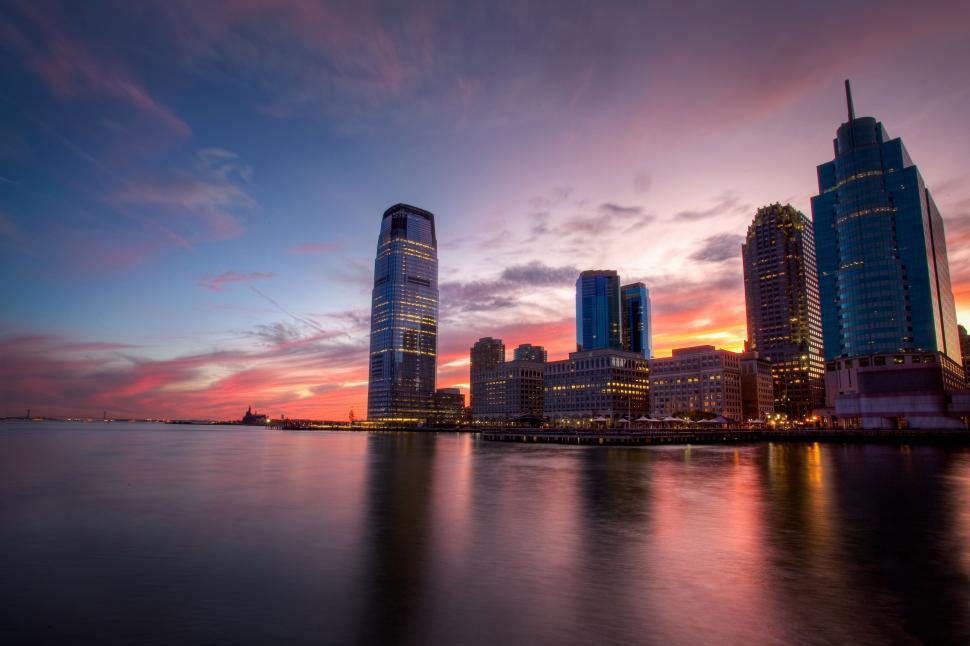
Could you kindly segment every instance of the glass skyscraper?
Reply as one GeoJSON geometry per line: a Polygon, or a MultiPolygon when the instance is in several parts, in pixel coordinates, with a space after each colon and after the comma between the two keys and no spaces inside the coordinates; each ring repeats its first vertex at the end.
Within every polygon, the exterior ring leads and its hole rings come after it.
{"type": "Polygon", "coordinates": [[[747,314],[748,348],[770,363],[774,390],[773,407],[775,412],[783,412],[793,419],[801,418],[824,404],[824,367],[816,254],[812,223],[805,215],[789,205],[774,204],[758,210],[742,245],[742,253],[747,314]]]}
{"type": "Polygon", "coordinates": [[[384,211],[377,248],[372,299],[368,404],[368,419],[406,422],[425,421],[431,414],[435,390],[438,306],[438,271],[436,239],[433,213],[405,204],[397,204],[384,211]]]}
{"type": "Polygon", "coordinates": [[[622,349],[621,320],[621,308],[619,278],[617,272],[612,270],[591,270],[582,272],[576,283],[577,350],[581,351],[602,348],[622,349]]]}
{"type": "Polygon", "coordinates": [[[921,176],[900,139],[890,137],[881,123],[870,117],[855,118],[848,81],[846,85],[849,119],[839,127],[834,144],[835,159],[818,167],[819,194],[812,198],[812,204],[822,315],[823,343],[826,360],[880,353],[941,352],[957,363],[960,356],[954,300],[951,286],[942,218],[921,176]]]}
{"type": "Polygon", "coordinates": [[[637,353],[648,359],[652,358],[652,337],[650,300],[648,288],[642,283],[633,283],[621,287],[622,339],[623,350],[637,353]]]}

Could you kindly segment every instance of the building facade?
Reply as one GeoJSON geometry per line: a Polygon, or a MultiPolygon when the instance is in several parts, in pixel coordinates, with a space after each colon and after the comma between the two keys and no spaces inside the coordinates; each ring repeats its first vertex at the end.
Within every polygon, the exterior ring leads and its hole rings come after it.
{"type": "Polygon", "coordinates": [[[473,400],[471,410],[472,420],[479,423],[512,422],[527,420],[541,421],[543,414],[545,363],[540,361],[515,360],[500,363],[491,369],[480,372],[472,386],[476,389],[476,396],[473,400]]]}
{"type": "Polygon", "coordinates": [[[465,403],[465,397],[458,388],[438,388],[433,395],[431,423],[440,426],[456,426],[466,423],[468,419],[465,403]]]}
{"type": "Polygon", "coordinates": [[[372,296],[368,398],[368,419],[401,423],[416,423],[426,421],[431,414],[436,376],[438,301],[438,267],[434,215],[428,211],[405,204],[397,204],[386,210],[383,215],[377,249],[372,296]]]}
{"type": "Polygon", "coordinates": [[[741,383],[740,354],[707,345],[673,350],[671,357],[650,359],[650,404],[653,416],[658,417],[688,415],[703,413],[722,416],[730,420],[739,421],[743,418],[741,383]]]}
{"type": "Polygon", "coordinates": [[[755,351],[746,351],[740,357],[740,378],[742,409],[742,421],[750,421],[754,420],[767,421],[775,412],[775,381],[771,363],[762,357],[755,351]]]}
{"type": "Polygon", "coordinates": [[[846,80],[848,120],[839,127],[834,142],[835,159],[818,167],[819,194],[812,198],[813,222],[817,250],[827,388],[834,382],[829,373],[843,373],[850,380],[862,360],[870,362],[863,370],[867,378],[849,388],[835,386],[834,417],[856,419],[864,427],[884,427],[910,424],[909,416],[920,417],[922,409],[910,395],[925,395],[928,381],[902,377],[906,369],[925,374],[924,363],[907,360],[905,355],[940,355],[936,364],[945,374],[937,382],[946,390],[963,387],[965,377],[957,367],[961,361],[954,300],[951,286],[942,216],[900,138],[891,138],[882,124],[871,117],[855,117],[849,85],[846,80]],[[883,379],[875,373],[887,373],[901,386],[891,396],[882,390],[883,379]],[[875,365],[875,357],[903,356],[902,363],[875,365]],[[911,394],[901,387],[907,383],[919,388],[911,394]],[[858,401],[869,401],[867,408],[855,406],[858,401]]]}
{"type": "Polygon", "coordinates": [[[647,359],[652,358],[652,338],[650,298],[648,288],[642,283],[632,283],[621,287],[622,346],[625,351],[638,353],[647,359]]]}
{"type": "Polygon", "coordinates": [[[962,359],[965,376],[965,380],[970,385],[970,337],[963,325],[958,326],[962,359]]]}
{"type": "Polygon", "coordinates": [[[649,414],[650,390],[648,361],[640,354],[605,348],[573,352],[566,360],[548,362],[545,366],[545,415],[553,424],[588,423],[600,417],[614,423],[623,418],[632,419],[649,414]]]}
{"type": "Polygon", "coordinates": [[[576,305],[577,351],[607,348],[618,350],[622,348],[620,284],[617,272],[612,270],[591,270],[582,272],[576,283],[576,305]]]}
{"type": "Polygon", "coordinates": [[[501,339],[497,339],[490,337],[482,337],[470,349],[470,404],[474,408],[476,398],[481,396],[480,388],[483,382],[482,375],[487,372],[492,370],[505,361],[505,346],[501,339]]]}
{"type": "Polygon", "coordinates": [[[814,236],[811,220],[790,205],[773,204],[759,209],[749,227],[742,248],[748,336],[748,347],[773,365],[774,410],[791,419],[801,419],[823,404],[824,398],[824,363],[822,343],[821,316],[814,236]]]}
{"type": "Polygon", "coordinates": [[[547,361],[547,352],[544,347],[530,344],[520,344],[513,352],[514,359],[518,361],[524,361],[539,362],[543,363],[547,361]]]}

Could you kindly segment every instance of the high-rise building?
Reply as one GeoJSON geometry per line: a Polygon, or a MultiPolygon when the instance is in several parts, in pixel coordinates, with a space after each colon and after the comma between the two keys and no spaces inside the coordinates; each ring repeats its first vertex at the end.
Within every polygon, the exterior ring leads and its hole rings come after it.
{"type": "Polygon", "coordinates": [[[501,339],[497,339],[490,337],[482,337],[470,349],[470,405],[474,407],[476,398],[483,394],[478,390],[483,382],[482,375],[505,361],[505,346],[501,339]]]}
{"type": "Polygon", "coordinates": [[[643,283],[632,283],[621,287],[622,341],[623,349],[630,352],[636,352],[648,359],[652,357],[652,343],[651,312],[649,291],[643,283]]]}
{"type": "Polygon", "coordinates": [[[759,209],[749,227],[742,248],[749,348],[772,365],[774,389],[774,410],[792,419],[803,418],[824,403],[824,366],[815,246],[811,220],[790,205],[773,204],[759,209]]]}
{"type": "Polygon", "coordinates": [[[741,354],[740,363],[740,379],[742,406],[742,417],[743,421],[756,420],[766,421],[774,413],[775,389],[771,363],[760,357],[756,351],[749,350],[741,354]]]}
{"type": "Polygon", "coordinates": [[[576,283],[577,350],[591,350],[601,348],[622,349],[621,314],[619,279],[617,272],[612,270],[592,270],[582,272],[576,283]]]}
{"type": "Polygon", "coordinates": [[[649,362],[640,354],[605,348],[569,353],[569,359],[545,363],[545,414],[553,423],[587,423],[601,417],[615,424],[622,418],[634,419],[649,413],[649,362]]]}
{"type": "Polygon", "coordinates": [[[547,352],[544,347],[530,344],[520,344],[513,352],[514,359],[518,361],[543,362],[547,362],[547,352]]]}
{"type": "Polygon", "coordinates": [[[435,389],[438,309],[438,268],[434,215],[428,211],[405,204],[397,204],[384,211],[377,248],[372,298],[368,403],[368,419],[412,423],[427,420],[431,414],[435,389]]]}
{"type": "Polygon", "coordinates": [[[944,393],[964,386],[953,294],[951,287],[942,217],[900,138],[891,138],[874,117],[855,117],[849,84],[846,80],[848,120],[839,127],[834,142],[834,159],[818,167],[819,194],[812,198],[812,205],[822,316],[823,344],[826,363],[826,397],[840,423],[871,428],[904,425],[928,427],[948,424],[944,393]]]}
{"type": "Polygon", "coordinates": [[[659,417],[697,413],[720,415],[731,420],[739,421],[743,418],[740,359],[740,354],[708,345],[673,350],[671,357],[650,359],[650,404],[653,415],[659,417]]]}

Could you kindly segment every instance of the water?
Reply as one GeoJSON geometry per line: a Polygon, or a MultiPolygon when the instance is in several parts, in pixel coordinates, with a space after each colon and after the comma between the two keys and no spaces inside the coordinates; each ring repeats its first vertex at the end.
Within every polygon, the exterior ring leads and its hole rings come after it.
{"type": "Polygon", "coordinates": [[[330,433],[116,424],[0,424],[0,639],[5,643],[197,643],[580,644],[791,644],[970,643],[970,451],[950,448],[795,444],[702,447],[612,448],[485,443],[470,435],[330,433]]]}

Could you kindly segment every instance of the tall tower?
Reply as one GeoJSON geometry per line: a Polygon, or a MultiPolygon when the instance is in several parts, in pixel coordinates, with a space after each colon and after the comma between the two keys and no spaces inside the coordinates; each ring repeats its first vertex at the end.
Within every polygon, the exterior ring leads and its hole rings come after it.
{"type": "Polygon", "coordinates": [[[622,341],[623,350],[640,354],[647,359],[652,358],[652,343],[651,312],[649,291],[643,283],[633,283],[621,287],[622,341]]]}
{"type": "Polygon", "coordinates": [[[774,411],[786,413],[792,419],[802,418],[824,402],[824,367],[815,244],[811,220],[790,205],[773,204],[759,209],[749,227],[742,248],[749,348],[771,363],[774,394],[774,411]]]}
{"type": "Polygon", "coordinates": [[[435,390],[438,307],[438,269],[436,239],[433,213],[407,204],[397,204],[384,211],[377,248],[372,299],[368,402],[368,420],[391,420],[406,423],[426,420],[432,412],[432,400],[435,390]]]}
{"type": "Polygon", "coordinates": [[[612,270],[592,270],[582,272],[576,283],[577,350],[590,350],[600,348],[622,349],[621,318],[619,279],[617,272],[612,270]]]}
{"type": "Polygon", "coordinates": [[[817,167],[819,192],[812,200],[822,316],[823,343],[826,360],[885,353],[939,352],[958,364],[960,355],[954,299],[951,287],[942,217],[900,138],[891,139],[882,124],[871,117],[855,117],[848,81],[846,81],[848,120],[839,127],[834,142],[834,159],[817,167]]]}

